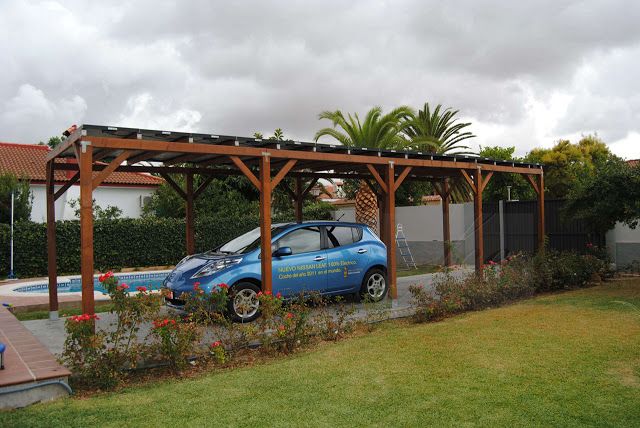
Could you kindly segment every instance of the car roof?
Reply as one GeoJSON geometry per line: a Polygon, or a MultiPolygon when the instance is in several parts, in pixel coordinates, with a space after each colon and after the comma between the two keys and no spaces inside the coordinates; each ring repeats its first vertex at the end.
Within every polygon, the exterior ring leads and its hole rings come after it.
{"type": "Polygon", "coordinates": [[[330,220],[308,220],[301,223],[296,222],[284,223],[273,225],[279,227],[286,227],[288,228],[302,225],[330,226],[364,227],[368,226],[362,223],[353,222],[349,222],[330,220]]]}

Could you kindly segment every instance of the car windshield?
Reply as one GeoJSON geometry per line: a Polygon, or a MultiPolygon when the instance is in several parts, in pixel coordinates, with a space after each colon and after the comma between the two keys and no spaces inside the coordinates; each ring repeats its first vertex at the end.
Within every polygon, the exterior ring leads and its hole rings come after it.
{"type": "MultiPolygon", "coordinates": [[[[237,237],[209,252],[210,253],[237,254],[245,254],[256,249],[260,246],[260,229],[259,227],[237,237]]],[[[272,236],[278,234],[287,227],[283,225],[279,225],[271,228],[272,236]]]]}

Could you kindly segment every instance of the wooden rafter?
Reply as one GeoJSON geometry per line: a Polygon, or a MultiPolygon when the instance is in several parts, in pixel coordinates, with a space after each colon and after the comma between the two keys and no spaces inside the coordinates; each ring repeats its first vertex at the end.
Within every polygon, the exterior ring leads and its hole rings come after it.
{"type": "Polygon", "coordinates": [[[540,190],[539,187],[532,176],[528,174],[523,174],[529,183],[533,188],[536,193],[536,194],[540,194],[540,190]]]}
{"type": "Polygon", "coordinates": [[[373,165],[369,164],[366,165],[369,170],[371,174],[377,182],[380,187],[383,191],[384,193],[388,193],[388,190],[387,185],[373,165]]]}
{"type": "Polygon", "coordinates": [[[473,180],[469,175],[464,169],[461,169],[460,171],[462,175],[473,191],[475,194],[476,192],[476,188],[475,184],[473,180]]]}
{"type": "Polygon", "coordinates": [[[80,180],[80,172],[78,171],[75,175],[70,178],[63,186],[54,193],[54,201],[58,199],[61,196],[73,185],[80,180]]]}
{"type": "Polygon", "coordinates": [[[235,165],[239,168],[255,187],[259,190],[261,187],[260,181],[258,179],[254,174],[239,157],[235,156],[230,156],[230,158],[235,165]]]}
{"type": "Polygon", "coordinates": [[[185,192],[173,179],[168,173],[161,172],[160,174],[171,187],[184,199],[188,198],[185,192]]]}
{"type": "Polygon", "coordinates": [[[286,175],[293,167],[297,162],[297,160],[289,160],[282,168],[278,173],[271,181],[272,188],[275,188],[286,175]]]}
{"type": "Polygon", "coordinates": [[[488,184],[493,175],[493,172],[491,171],[486,174],[482,181],[481,190],[484,191],[484,190],[488,184]]]}
{"type": "Polygon", "coordinates": [[[394,191],[396,191],[411,171],[412,167],[407,166],[409,167],[405,167],[398,177],[396,178],[394,186],[394,191]]]}
{"type": "Polygon", "coordinates": [[[126,150],[119,155],[101,171],[93,178],[92,183],[92,189],[96,189],[118,166],[128,158],[134,152],[126,150]]]}
{"type": "Polygon", "coordinates": [[[193,196],[194,198],[195,199],[199,197],[200,195],[213,180],[216,177],[212,175],[211,176],[207,176],[205,179],[194,192],[193,196]]]}

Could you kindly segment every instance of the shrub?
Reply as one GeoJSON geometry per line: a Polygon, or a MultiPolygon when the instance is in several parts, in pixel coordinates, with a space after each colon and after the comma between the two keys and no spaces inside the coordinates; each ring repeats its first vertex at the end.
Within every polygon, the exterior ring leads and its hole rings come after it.
{"type": "Polygon", "coordinates": [[[97,330],[94,334],[96,316],[86,314],[69,318],[65,323],[67,334],[61,359],[72,371],[80,383],[103,388],[109,388],[117,385],[122,379],[124,369],[136,367],[140,356],[145,350],[145,346],[138,343],[138,333],[142,323],[152,318],[158,313],[160,306],[160,296],[149,292],[145,287],[138,287],[136,296],[131,296],[128,284],[120,284],[111,271],[98,277],[100,281],[109,295],[113,304],[111,312],[116,315],[116,322],[112,324],[109,332],[97,330]]]}
{"type": "Polygon", "coordinates": [[[168,363],[171,368],[175,370],[180,371],[187,367],[190,357],[194,356],[198,344],[200,339],[200,332],[195,323],[191,322],[182,322],[181,320],[173,318],[165,318],[153,321],[153,326],[150,333],[151,343],[149,346],[151,354],[155,356],[159,361],[168,363]]]}

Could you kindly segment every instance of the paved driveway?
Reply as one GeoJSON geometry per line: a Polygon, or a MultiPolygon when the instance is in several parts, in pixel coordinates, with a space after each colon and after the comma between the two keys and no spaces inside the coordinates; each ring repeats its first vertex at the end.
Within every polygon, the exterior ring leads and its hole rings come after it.
{"type": "MultiPolygon", "coordinates": [[[[23,321],[23,323],[52,353],[59,355],[62,351],[65,338],[64,321],[64,317],[56,321],[42,320],[23,321]]],[[[391,316],[395,317],[406,316],[410,305],[410,299],[409,286],[413,284],[419,284],[428,288],[432,287],[434,276],[440,274],[425,274],[398,278],[398,299],[393,306],[391,316]]],[[[97,327],[104,330],[108,330],[111,324],[115,322],[115,315],[108,313],[101,313],[100,319],[97,323],[97,327]]],[[[357,311],[355,316],[366,316],[366,308],[361,304],[356,304],[357,311]]],[[[138,337],[145,337],[148,332],[149,326],[142,326],[138,337]]],[[[453,272],[454,275],[461,275],[470,270],[461,269],[453,272]]]]}

